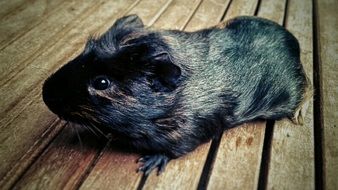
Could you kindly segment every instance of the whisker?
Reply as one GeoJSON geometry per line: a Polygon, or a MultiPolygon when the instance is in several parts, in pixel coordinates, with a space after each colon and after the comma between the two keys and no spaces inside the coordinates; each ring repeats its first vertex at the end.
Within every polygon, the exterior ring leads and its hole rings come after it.
{"type": "Polygon", "coordinates": [[[82,124],[84,127],[97,137],[101,136],[99,135],[98,134],[94,129],[93,129],[89,126],[85,124],[82,124]]]}
{"type": "MultiPolygon", "coordinates": [[[[99,137],[102,136],[106,139],[108,140],[109,138],[105,135],[103,131],[98,128],[94,123],[88,120],[84,120],[86,121],[79,121],[85,128],[92,132],[95,136],[99,137]]],[[[93,111],[92,110],[85,106],[81,106],[81,107],[82,110],[86,110],[86,112],[78,113],[80,112],[74,113],[77,115],[81,118],[88,118],[84,116],[89,115],[91,114],[89,113],[93,111]]]]}
{"type": "Polygon", "coordinates": [[[98,132],[104,137],[108,140],[109,138],[101,131],[103,130],[101,130],[92,123],[90,122],[88,123],[92,126],[90,127],[94,127],[92,128],[94,129],[98,132]]]}
{"type": "Polygon", "coordinates": [[[71,127],[75,130],[77,137],[78,138],[81,150],[83,150],[83,145],[79,132],[77,128],[77,126],[75,126],[71,127]]]}

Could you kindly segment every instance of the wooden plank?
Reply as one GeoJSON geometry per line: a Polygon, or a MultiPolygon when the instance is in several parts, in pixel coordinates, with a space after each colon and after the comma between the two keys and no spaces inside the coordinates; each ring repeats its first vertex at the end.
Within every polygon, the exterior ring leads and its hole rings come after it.
{"type": "MultiPolygon", "coordinates": [[[[265,128],[266,122],[254,122],[256,123],[245,124],[244,126],[240,126],[224,132],[217,154],[212,172],[209,180],[208,189],[256,189],[258,185],[261,159],[264,140],[265,128]]],[[[284,13],[284,7],[281,8],[280,4],[282,1],[278,3],[272,2],[273,1],[262,0],[261,5],[259,9],[258,16],[274,20],[282,24],[284,13]],[[271,10],[273,11],[266,11],[271,10]]],[[[237,14],[253,15],[255,10],[254,6],[246,5],[249,9],[244,12],[241,10],[231,10],[232,7],[236,7],[231,4],[229,14],[226,14],[226,18],[232,18],[237,14]]],[[[237,3],[236,6],[245,7],[237,3]]],[[[256,1],[251,3],[256,4],[256,1]]]]}
{"type": "Polygon", "coordinates": [[[135,161],[139,158],[138,154],[126,152],[112,145],[110,145],[102,155],[99,160],[99,161],[95,166],[93,170],[85,181],[80,188],[81,189],[117,189],[115,190],[122,189],[120,190],[129,189],[136,189],[141,179],[141,173],[136,173],[136,169],[138,165],[135,161]]]}
{"type": "Polygon", "coordinates": [[[150,26],[151,25],[159,18],[172,2],[172,0],[165,1],[163,0],[159,0],[154,3],[154,1],[144,0],[146,1],[142,1],[138,7],[129,12],[129,14],[136,14],[142,19],[146,26],[150,26]],[[158,10],[158,11],[157,11],[155,15],[153,15],[153,12],[154,10],[158,10]],[[161,5],[161,7],[159,10],[158,9],[158,6],[161,5]],[[149,11],[144,11],[147,10],[149,11]]]}
{"type": "MultiPolygon", "coordinates": [[[[67,4],[71,4],[73,9],[74,5],[75,5],[74,1],[54,0],[56,1],[34,0],[21,11],[12,13],[5,17],[2,17],[0,21],[1,28],[0,31],[0,49],[3,49],[7,45],[12,42],[17,38],[25,33],[40,23],[52,14],[60,11],[60,9],[68,9],[70,6],[67,4]]],[[[6,2],[11,2],[10,0],[6,2]]]]}
{"type": "Polygon", "coordinates": [[[318,8],[318,26],[317,30],[318,35],[319,57],[319,64],[321,68],[321,71],[315,71],[320,73],[322,81],[321,80],[322,104],[322,115],[323,137],[323,144],[324,178],[324,189],[330,190],[334,190],[338,189],[338,182],[337,178],[338,174],[338,101],[338,74],[337,76],[338,68],[338,58],[337,54],[338,50],[338,34],[337,30],[338,22],[338,14],[337,10],[338,4],[337,0],[325,0],[321,1],[316,1],[318,8]]]}
{"type": "Polygon", "coordinates": [[[89,130],[83,130],[83,127],[79,126],[66,126],[61,133],[36,161],[14,186],[13,189],[74,189],[79,185],[81,178],[86,172],[88,167],[95,161],[95,157],[97,157],[100,150],[105,143],[104,143],[92,134],[89,134],[89,130]],[[77,136],[74,130],[78,130],[80,136],[77,136]],[[81,144],[79,141],[79,137],[82,138],[81,144]]]}
{"type": "Polygon", "coordinates": [[[201,4],[198,9],[198,10],[194,15],[185,28],[186,31],[195,31],[199,29],[211,27],[218,23],[215,23],[219,21],[220,21],[227,7],[229,6],[230,0],[206,0],[201,3],[201,4]]]}
{"type": "Polygon", "coordinates": [[[0,5],[1,9],[0,10],[0,18],[6,17],[8,15],[14,12],[16,12],[16,10],[20,10],[19,11],[23,9],[22,7],[26,7],[27,0],[12,0],[10,1],[0,1],[0,5]]]}
{"type": "Polygon", "coordinates": [[[261,0],[260,5],[258,10],[258,14],[257,16],[269,19],[274,21],[281,25],[283,25],[284,17],[285,12],[286,0],[279,1],[271,0],[261,0]]]}
{"type": "Polygon", "coordinates": [[[76,4],[76,8],[75,9],[70,6],[69,8],[65,9],[61,9],[54,14],[48,19],[38,27],[36,27],[26,33],[18,39],[0,51],[0,61],[7,64],[0,64],[0,84],[3,85],[7,83],[10,79],[23,69],[29,64],[33,62],[35,58],[53,45],[56,41],[60,40],[60,36],[65,36],[69,30],[75,27],[82,20],[86,18],[103,3],[85,1],[85,2],[76,4]]]}
{"type": "Polygon", "coordinates": [[[182,189],[197,189],[204,165],[206,161],[207,156],[211,143],[212,142],[207,143],[202,145],[192,152],[186,155],[175,160],[170,161],[167,166],[165,171],[161,175],[157,176],[156,172],[152,172],[148,177],[143,189],[147,190],[154,189],[168,190],[173,189],[177,190],[182,189]]]}
{"type": "MultiPolygon", "coordinates": [[[[36,138],[37,139],[34,143],[28,150],[24,150],[25,154],[18,160],[17,160],[9,165],[8,166],[12,167],[10,169],[6,174],[5,176],[2,175],[0,183],[0,187],[5,190],[6,189],[10,189],[10,188],[18,179],[21,175],[27,168],[40,154],[48,144],[60,131],[64,126],[66,124],[57,120],[55,120],[55,122],[51,124],[49,128],[42,133],[41,135],[36,138]]],[[[11,145],[14,147],[15,145],[16,144],[11,145]]],[[[3,163],[6,164],[8,163],[3,163]]]]}
{"type": "Polygon", "coordinates": [[[185,26],[185,25],[191,17],[194,12],[200,4],[202,0],[184,1],[180,1],[174,0],[172,3],[156,22],[153,26],[154,28],[169,29],[174,29],[178,30],[185,26]],[[170,21],[168,21],[168,18],[170,18],[170,21]]]}
{"type": "Polygon", "coordinates": [[[3,177],[12,167],[27,151],[31,146],[34,146],[34,143],[39,140],[42,135],[54,122],[56,118],[53,114],[47,111],[45,105],[37,103],[38,104],[31,104],[27,112],[21,113],[13,122],[6,126],[1,126],[0,141],[0,160],[2,164],[0,166],[0,179],[4,178],[3,177]]]}
{"type": "MultiPolygon", "coordinates": [[[[17,184],[16,183],[15,188],[22,189],[40,189],[61,188],[72,189],[78,187],[82,182],[83,177],[85,177],[87,173],[87,169],[90,169],[97,158],[100,148],[98,146],[92,147],[89,146],[95,142],[88,143],[84,150],[79,149],[79,145],[75,145],[67,150],[67,146],[71,145],[76,135],[75,133],[69,130],[61,131],[61,136],[58,136],[57,140],[53,141],[49,147],[31,167],[27,171],[17,184]],[[54,167],[56,158],[59,162],[57,163],[65,167],[54,167]],[[79,163],[75,160],[83,160],[83,163],[79,163]]],[[[120,14],[116,14],[114,10],[105,7],[103,11],[99,13],[113,20],[122,15],[120,14]]],[[[156,13],[156,8],[160,9],[162,4],[166,2],[164,1],[156,7],[154,6],[152,11],[148,11],[143,20],[148,23],[156,13]]],[[[142,14],[142,10],[146,12],[146,9],[140,9],[139,5],[143,7],[146,3],[150,4],[150,0],[144,0],[129,12],[138,11],[138,13],[142,14]]],[[[115,3],[110,4],[111,6],[115,5],[115,9],[119,9],[123,7],[126,9],[132,2],[131,0],[129,4],[119,5],[115,3]]],[[[125,10],[122,10],[123,14],[126,14],[125,10]]],[[[68,125],[65,129],[70,129],[68,125]]],[[[85,138],[87,142],[89,138],[85,138]]],[[[102,20],[103,23],[106,20],[102,20]]],[[[58,49],[54,49],[55,52],[58,49]]],[[[98,27],[99,29],[102,25],[98,27]]]]}
{"type": "Polygon", "coordinates": [[[265,122],[245,124],[244,125],[225,131],[222,138],[211,175],[208,185],[208,189],[254,189],[257,187],[259,174],[263,141],[264,141],[265,122]]]}
{"type": "MultiPolygon", "coordinates": [[[[25,92],[20,98],[10,95],[18,102],[15,107],[14,107],[4,114],[2,116],[0,140],[1,144],[1,149],[0,159],[1,163],[0,170],[1,177],[7,172],[11,173],[10,168],[12,166],[19,161],[22,156],[38,141],[40,136],[47,130],[57,117],[49,111],[47,109],[40,97],[42,81],[44,79],[50,74],[45,72],[49,70],[50,73],[58,67],[71,59],[71,55],[81,50],[82,44],[79,43],[76,38],[77,34],[86,31],[87,33],[82,35],[88,35],[88,30],[83,29],[86,25],[96,27],[101,26],[111,19],[114,20],[118,17],[120,12],[124,12],[133,2],[132,0],[129,1],[116,1],[102,5],[99,9],[97,14],[81,22],[80,28],[74,29],[71,31],[70,36],[57,44],[57,47],[48,49],[47,54],[41,54],[45,56],[39,57],[37,64],[42,63],[46,63],[46,69],[39,72],[32,67],[28,67],[29,71],[20,76],[27,79],[34,78],[33,82],[30,80],[23,80],[15,85],[15,88],[20,89],[22,85],[31,85],[32,87],[29,92],[25,92]],[[71,50],[64,45],[68,43],[73,51],[66,51],[71,50]],[[93,22],[96,18],[97,22],[93,22]],[[29,74],[34,72],[34,75],[29,74]],[[59,60],[61,56],[61,62],[59,60]]],[[[86,37],[82,36],[83,42],[86,37]]]]}
{"type": "MultiPolygon", "coordinates": [[[[286,119],[277,122],[276,121],[271,144],[271,152],[268,174],[267,189],[273,189],[277,188],[286,189],[314,189],[315,178],[314,177],[314,158],[313,109],[313,102],[311,101],[305,117],[305,122],[303,126],[299,126],[295,125],[286,119]]],[[[288,1],[288,13],[286,18],[285,27],[294,34],[299,41],[301,49],[301,61],[308,77],[312,84],[313,69],[313,58],[312,54],[313,50],[312,43],[312,1],[288,1]]]]}
{"type": "Polygon", "coordinates": [[[238,16],[249,15],[247,16],[253,15],[258,4],[258,0],[253,0],[249,1],[245,0],[237,0],[231,2],[229,9],[226,14],[224,18],[224,20],[227,20],[232,18],[236,16],[238,16]]]}

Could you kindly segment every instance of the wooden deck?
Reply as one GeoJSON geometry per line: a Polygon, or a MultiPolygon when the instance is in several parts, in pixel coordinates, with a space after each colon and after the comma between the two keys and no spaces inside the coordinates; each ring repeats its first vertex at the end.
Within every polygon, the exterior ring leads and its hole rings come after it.
{"type": "Polygon", "coordinates": [[[1,0],[0,5],[0,124],[0,189],[206,189],[327,189],[338,190],[338,185],[338,55],[338,0],[167,0],[105,0],[90,1],[82,0],[1,0]],[[147,177],[135,172],[138,165],[135,161],[140,155],[125,152],[116,148],[113,140],[100,139],[86,131],[80,133],[82,141],[78,140],[74,127],[81,128],[61,121],[47,109],[41,98],[41,87],[45,78],[81,51],[88,36],[92,34],[104,32],[119,17],[133,13],[138,14],[149,27],[169,29],[180,29],[190,31],[211,26],[223,20],[240,15],[255,15],[273,20],[283,25],[295,35],[300,42],[302,50],[302,62],[309,77],[316,90],[314,99],[307,112],[304,126],[296,126],[285,120],[273,122],[262,122],[250,123],[224,132],[222,137],[199,147],[196,151],[176,160],[171,161],[162,175],[158,176],[153,173],[147,177]]]}

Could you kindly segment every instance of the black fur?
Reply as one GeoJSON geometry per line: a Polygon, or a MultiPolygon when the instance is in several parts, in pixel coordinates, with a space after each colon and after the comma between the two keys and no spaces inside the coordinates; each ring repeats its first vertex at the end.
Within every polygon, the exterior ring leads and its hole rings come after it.
{"type": "Polygon", "coordinates": [[[108,129],[117,136],[120,141],[153,156],[147,156],[140,170],[148,173],[157,166],[162,170],[169,159],[176,158],[193,150],[202,143],[212,138],[224,129],[257,119],[279,119],[292,116],[302,100],[306,85],[306,79],[299,57],[300,52],[298,43],[294,36],[276,23],[263,19],[252,17],[239,17],[229,21],[225,27],[218,26],[194,32],[170,31],[157,31],[144,28],[142,21],[135,15],[121,18],[104,34],[98,38],[91,38],[82,54],[64,66],[46,81],[43,88],[43,98],[48,107],[60,117],[70,121],[108,129]],[[107,84],[107,89],[97,90],[94,85],[99,75],[103,86],[107,84]]]}

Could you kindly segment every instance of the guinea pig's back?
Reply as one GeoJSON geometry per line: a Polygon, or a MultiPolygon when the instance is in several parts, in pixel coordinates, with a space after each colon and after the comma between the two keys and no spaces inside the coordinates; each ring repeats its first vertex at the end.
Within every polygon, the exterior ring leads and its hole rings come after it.
{"type": "Polygon", "coordinates": [[[306,78],[302,67],[300,63],[300,51],[298,42],[292,34],[274,22],[254,17],[238,17],[228,22],[227,26],[222,31],[220,36],[224,37],[225,42],[223,48],[218,48],[221,59],[219,63],[226,72],[226,77],[231,79],[226,82],[237,95],[237,106],[233,113],[238,123],[244,122],[248,120],[260,118],[269,119],[278,119],[284,117],[291,116],[302,100],[303,93],[306,86],[306,78]]]}

